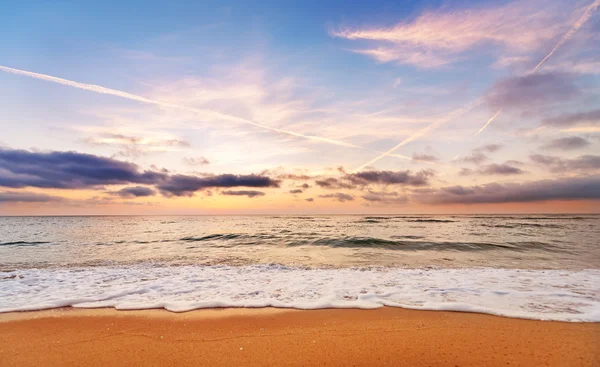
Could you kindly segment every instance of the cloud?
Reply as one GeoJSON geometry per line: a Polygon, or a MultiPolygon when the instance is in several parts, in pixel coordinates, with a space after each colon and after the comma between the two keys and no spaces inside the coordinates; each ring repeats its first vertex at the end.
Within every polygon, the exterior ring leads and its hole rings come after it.
{"type": "Polygon", "coordinates": [[[512,166],[509,162],[506,162],[502,164],[491,164],[479,167],[475,170],[464,168],[459,172],[460,175],[465,176],[474,174],[485,175],[516,175],[526,173],[525,171],[517,167],[512,166]]]}
{"type": "Polygon", "coordinates": [[[484,145],[473,149],[470,155],[460,158],[456,159],[457,162],[470,163],[478,165],[489,159],[489,157],[484,153],[493,153],[501,149],[503,145],[497,144],[487,144],[489,145],[484,145]]]}
{"type": "Polygon", "coordinates": [[[380,184],[387,185],[421,186],[429,185],[429,178],[434,175],[432,171],[427,170],[423,170],[413,174],[411,171],[378,171],[373,170],[369,171],[363,171],[346,175],[345,178],[356,185],[380,184]]]}
{"type": "Polygon", "coordinates": [[[294,190],[290,190],[289,193],[292,194],[299,194],[303,193],[303,190],[299,189],[292,189],[294,190]]]}
{"type": "Polygon", "coordinates": [[[309,184],[305,183],[303,184],[296,187],[298,187],[305,190],[311,187],[309,184]]]}
{"type": "Polygon", "coordinates": [[[563,115],[543,120],[542,123],[543,126],[548,126],[562,128],[574,126],[579,125],[584,125],[600,126],[600,109],[596,109],[588,111],[577,113],[563,115]]]}
{"type": "Polygon", "coordinates": [[[85,139],[85,142],[92,145],[116,146],[122,149],[116,155],[127,157],[138,157],[148,153],[173,151],[190,146],[190,142],[169,136],[154,136],[138,137],[130,135],[111,133],[103,133],[97,136],[85,139]]]}
{"type": "Polygon", "coordinates": [[[89,154],[73,152],[33,152],[22,150],[0,149],[0,186],[16,188],[29,187],[70,189],[95,188],[104,185],[112,185],[133,183],[142,184],[152,184],[166,178],[166,174],[161,172],[145,171],[141,172],[135,164],[89,154]]]}
{"type": "Polygon", "coordinates": [[[561,150],[565,151],[578,149],[583,148],[591,144],[589,141],[583,138],[579,137],[566,137],[562,138],[554,139],[541,147],[542,149],[557,150],[561,150]]]}
{"type": "Polygon", "coordinates": [[[435,162],[440,160],[436,157],[432,155],[424,153],[413,153],[412,158],[412,160],[416,161],[431,162],[435,162]]]}
{"type": "Polygon", "coordinates": [[[221,192],[222,195],[241,196],[248,196],[246,197],[253,198],[259,196],[264,196],[265,194],[264,192],[252,190],[241,190],[237,191],[227,190],[221,192]]]}
{"type": "Polygon", "coordinates": [[[55,83],[97,93],[115,96],[148,104],[180,110],[192,113],[210,121],[225,121],[250,125],[265,130],[276,133],[334,145],[357,148],[356,145],[324,137],[311,135],[307,135],[283,129],[272,127],[243,118],[214,111],[207,109],[202,109],[151,99],[125,92],[96,85],[87,84],[43,74],[12,68],[4,66],[0,66],[0,71],[55,83]]]}
{"type": "Polygon", "coordinates": [[[342,193],[332,193],[334,194],[319,195],[320,198],[330,198],[340,202],[352,201],[354,200],[354,196],[348,194],[342,193]]]}
{"type": "Polygon", "coordinates": [[[333,178],[329,177],[331,178],[320,179],[322,180],[316,180],[315,183],[317,186],[328,189],[351,189],[356,187],[356,185],[333,178]]]}
{"type": "Polygon", "coordinates": [[[314,198],[306,198],[305,201],[309,202],[313,202],[314,200],[314,198]]]}
{"type": "Polygon", "coordinates": [[[535,106],[540,106],[560,102],[571,99],[580,93],[571,74],[556,72],[546,72],[506,78],[493,84],[491,88],[487,91],[485,98],[488,104],[494,109],[512,110],[519,109],[529,109],[535,106]]]}
{"type": "Polygon", "coordinates": [[[177,175],[170,176],[164,181],[157,186],[161,193],[167,197],[176,196],[191,196],[197,191],[209,188],[253,187],[267,188],[270,187],[279,187],[280,181],[266,176],[252,174],[248,175],[220,174],[222,175],[214,175],[199,177],[200,176],[177,175]]]}
{"type": "Polygon", "coordinates": [[[183,163],[190,166],[199,166],[211,164],[209,160],[202,156],[198,157],[186,157],[182,158],[183,163]]]}
{"type": "Polygon", "coordinates": [[[387,205],[388,204],[404,204],[408,202],[408,198],[407,197],[396,192],[389,192],[375,191],[369,190],[367,194],[361,196],[365,201],[387,205]]]}
{"type": "Polygon", "coordinates": [[[493,50],[497,50],[501,59],[516,58],[536,50],[565,31],[569,21],[568,16],[573,8],[565,8],[564,4],[535,1],[514,1],[505,5],[479,6],[468,9],[442,9],[424,12],[412,21],[398,23],[392,27],[348,28],[330,31],[332,36],[349,40],[367,42],[367,47],[351,50],[369,56],[380,62],[394,62],[413,65],[420,68],[432,68],[442,66],[460,59],[464,53],[485,45],[494,45],[493,50]]]}
{"type": "Polygon", "coordinates": [[[64,198],[39,193],[25,192],[8,191],[0,192],[0,203],[14,202],[19,203],[39,203],[54,202],[63,201],[64,198]]]}
{"type": "Polygon", "coordinates": [[[472,204],[495,203],[528,202],[535,202],[551,200],[600,200],[600,177],[570,178],[536,181],[520,183],[502,184],[492,183],[479,186],[458,186],[446,187],[417,195],[420,202],[431,204],[472,204]]]}
{"type": "Polygon", "coordinates": [[[594,155],[584,155],[571,159],[565,159],[558,157],[538,154],[534,154],[529,156],[533,162],[543,166],[553,172],[559,173],[564,172],[599,170],[600,168],[600,156],[594,155]]]}
{"type": "Polygon", "coordinates": [[[501,149],[502,147],[502,145],[498,144],[488,144],[474,149],[474,151],[481,151],[491,153],[495,152],[501,149]]]}
{"type": "Polygon", "coordinates": [[[0,149],[0,187],[22,188],[29,187],[71,189],[97,189],[107,185],[138,184],[156,186],[164,196],[192,196],[194,192],[210,188],[253,187],[279,187],[280,181],[266,176],[253,174],[247,175],[239,175],[229,174],[194,176],[181,174],[171,175],[166,170],[160,171],[141,171],[137,165],[110,158],[75,152],[33,152],[21,150],[0,149]]]}
{"type": "Polygon", "coordinates": [[[122,198],[126,198],[145,197],[156,195],[156,191],[150,188],[142,186],[134,186],[132,187],[127,187],[120,190],[114,192],[110,192],[110,194],[122,197],[122,198]]]}

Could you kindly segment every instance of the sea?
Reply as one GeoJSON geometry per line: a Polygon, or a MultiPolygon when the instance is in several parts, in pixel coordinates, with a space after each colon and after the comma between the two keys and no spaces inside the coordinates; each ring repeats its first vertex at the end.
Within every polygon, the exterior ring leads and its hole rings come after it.
{"type": "Polygon", "coordinates": [[[403,307],[410,309],[473,312],[519,318],[580,322],[600,322],[600,215],[316,215],[286,216],[120,216],[0,217],[0,312],[40,310],[61,307],[92,308],[109,307],[121,310],[161,308],[175,313],[206,308],[239,307],[269,307],[302,309],[403,307]]]}

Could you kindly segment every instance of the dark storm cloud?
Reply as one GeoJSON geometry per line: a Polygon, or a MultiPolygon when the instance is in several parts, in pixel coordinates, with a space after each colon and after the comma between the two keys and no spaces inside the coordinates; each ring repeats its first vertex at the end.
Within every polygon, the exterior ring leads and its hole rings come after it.
{"type": "Polygon", "coordinates": [[[238,196],[246,196],[250,198],[256,197],[259,196],[264,196],[265,194],[264,192],[252,190],[243,190],[235,191],[231,190],[221,191],[222,196],[223,195],[238,196]]]}
{"type": "Polygon", "coordinates": [[[133,187],[127,187],[120,190],[114,192],[110,192],[110,194],[122,197],[123,198],[146,197],[155,195],[156,191],[150,188],[142,186],[135,186],[133,187]]]}
{"type": "Polygon", "coordinates": [[[530,74],[522,76],[510,77],[495,83],[488,91],[485,97],[489,105],[496,109],[526,109],[538,105],[543,105],[566,100],[578,95],[578,90],[571,74],[555,72],[530,74]]]}
{"type": "Polygon", "coordinates": [[[60,197],[37,193],[27,192],[18,192],[6,191],[4,192],[0,192],[0,203],[10,202],[31,203],[41,203],[52,202],[63,201],[64,199],[60,197]]]}
{"type": "Polygon", "coordinates": [[[157,186],[161,193],[166,196],[192,196],[197,191],[209,188],[255,187],[256,188],[279,187],[280,182],[269,177],[252,174],[246,175],[223,174],[221,175],[203,176],[175,175],[170,176],[163,182],[157,186]]]}
{"type": "Polygon", "coordinates": [[[564,115],[546,119],[542,121],[542,125],[548,126],[559,127],[567,127],[584,124],[596,125],[600,125],[600,109],[599,109],[578,113],[564,115]]]}
{"type": "Polygon", "coordinates": [[[563,150],[563,151],[579,149],[590,145],[589,141],[583,138],[574,136],[572,137],[567,137],[555,139],[549,142],[541,147],[542,149],[557,150],[563,150]]]}
{"type": "Polygon", "coordinates": [[[136,183],[141,184],[152,184],[165,178],[165,173],[149,171],[140,172],[137,166],[131,163],[93,155],[74,152],[33,152],[21,150],[0,149],[0,186],[16,188],[29,187],[74,189],[87,188],[92,188],[104,185],[136,183]]]}
{"type": "Polygon", "coordinates": [[[240,175],[228,174],[199,176],[183,175],[169,175],[167,170],[158,171],[142,171],[134,164],[113,159],[93,155],[74,152],[33,152],[21,150],[0,149],[0,186],[15,188],[30,187],[72,189],[89,189],[100,188],[106,185],[139,184],[144,185],[152,185],[158,188],[164,196],[191,196],[194,192],[210,188],[255,187],[279,187],[279,181],[266,176],[252,174],[248,175],[240,175]]]}
{"type": "Polygon", "coordinates": [[[352,201],[354,200],[354,196],[348,194],[342,193],[333,193],[335,194],[319,195],[320,198],[330,198],[340,202],[351,201],[352,201]]]}
{"type": "Polygon", "coordinates": [[[344,178],[356,185],[380,184],[389,185],[421,186],[429,185],[429,178],[434,175],[432,171],[425,170],[414,173],[414,174],[410,171],[377,171],[374,170],[370,171],[363,171],[356,173],[346,175],[344,178]]]}
{"type": "Polygon", "coordinates": [[[439,160],[438,158],[432,155],[424,153],[413,153],[412,158],[412,159],[416,161],[431,162],[435,162],[439,160]]]}
{"type": "Polygon", "coordinates": [[[558,157],[538,154],[534,154],[529,156],[533,162],[543,166],[553,172],[565,172],[599,170],[600,168],[600,156],[592,155],[584,155],[571,159],[566,159],[558,157]]]}
{"type": "Polygon", "coordinates": [[[492,203],[531,202],[554,200],[573,200],[600,199],[600,175],[595,177],[571,178],[535,181],[522,183],[506,184],[491,183],[479,186],[460,186],[446,187],[430,192],[417,195],[418,200],[424,203],[435,204],[469,204],[492,203]]]}
{"type": "Polygon", "coordinates": [[[522,174],[526,172],[518,167],[514,167],[507,162],[503,164],[491,164],[480,167],[474,170],[463,168],[459,173],[460,175],[465,176],[474,174],[485,175],[513,175],[522,174]]]}

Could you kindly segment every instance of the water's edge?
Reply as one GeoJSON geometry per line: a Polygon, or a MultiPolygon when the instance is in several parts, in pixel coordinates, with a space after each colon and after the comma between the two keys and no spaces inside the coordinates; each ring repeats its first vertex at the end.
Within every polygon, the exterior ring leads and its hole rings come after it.
{"type": "Polygon", "coordinates": [[[114,308],[118,310],[151,309],[161,308],[173,312],[212,308],[261,308],[265,307],[307,309],[344,308],[374,309],[386,306],[420,310],[458,311],[481,313],[516,318],[578,322],[600,322],[600,270],[592,269],[578,271],[556,270],[528,270],[487,268],[453,269],[353,268],[315,269],[270,265],[226,266],[161,266],[142,264],[134,266],[56,269],[31,269],[6,272],[0,275],[0,312],[29,311],[71,306],[77,308],[114,308]]]}

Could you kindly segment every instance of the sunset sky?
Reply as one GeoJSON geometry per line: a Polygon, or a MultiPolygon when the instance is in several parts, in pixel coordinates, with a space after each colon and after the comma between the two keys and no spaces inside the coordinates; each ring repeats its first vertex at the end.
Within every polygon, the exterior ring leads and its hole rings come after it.
{"type": "Polygon", "coordinates": [[[0,215],[140,214],[385,213],[600,212],[600,0],[446,1],[197,1],[175,4],[163,1],[7,1],[0,4],[0,215]]]}

